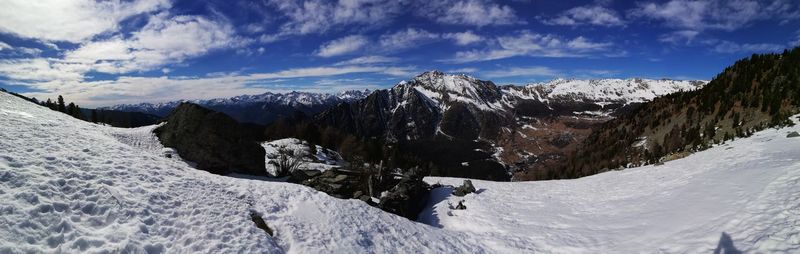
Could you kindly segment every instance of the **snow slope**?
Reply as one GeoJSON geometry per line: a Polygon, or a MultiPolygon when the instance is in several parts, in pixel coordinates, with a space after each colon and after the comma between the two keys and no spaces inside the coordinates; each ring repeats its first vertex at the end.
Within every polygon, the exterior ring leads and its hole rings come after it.
{"type": "MultiPolygon", "coordinates": [[[[800,130],[800,124],[794,127],[762,131],[749,138],[738,140],[658,166],[648,166],[604,173],[575,180],[506,183],[472,180],[479,193],[462,197],[449,196],[451,188],[437,189],[427,209],[421,214],[420,221],[443,229],[468,233],[494,249],[504,252],[554,253],[711,253],[719,248],[756,253],[800,253],[800,138],[786,138],[787,132],[800,130]],[[448,204],[456,204],[463,199],[467,210],[451,210],[448,204]]],[[[429,177],[425,181],[459,186],[462,179],[429,177]]]]}
{"type": "Polygon", "coordinates": [[[120,253],[278,253],[429,252],[490,252],[476,240],[463,233],[442,230],[416,223],[369,206],[358,200],[341,200],[299,185],[234,178],[214,175],[188,167],[183,161],[163,157],[155,139],[146,129],[120,129],[87,123],[33,104],[4,93],[0,93],[0,213],[0,253],[120,253]],[[257,228],[249,217],[251,211],[259,213],[276,234],[274,238],[257,228]]]}
{"type": "MultiPolygon", "coordinates": [[[[767,131],[658,166],[650,166],[606,173],[575,180],[516,183],[474,181],[479,193],[460,198],[450,196],[447,188],[436,189],[429,207],[421,216],[421,221],[435,226],[429,226],[386,213],[356,200],[341,200],[299,185],[218,176],[194,169],[181,160],[163,156],[161,147],[147,128],[120,129],[83,122],[0,92],[0,253],[119,253],[535,253],[706,253],[722,248],[753,252],[798,253],[800,247],[800,138],[785,138],[787,131],[800,130],[800,126],[767,131]],[[256,227],[249,217],[251,211],[260,214],[276,234],[273,238],[256,227]],[[464,199],[467,210],[449,210],[447,203],[455,203],[464,199]]],[[[432,183],[460,184],[461,178],[425,178],[432,183]]]]}
{"type": "Polygon", "coordinates": [[[653,79],[644,79],[633,78],[629,79],[593,79],[589,80],[567,79],[555,79],[551,81],[531,84],[524,86],[504,86],[504,92],[512,99],[517,98],[535,100],[546,102],[553,100],[572,101],[585,101],[600,104],[619,103],[623,104],[640,103],[652,100],[656,97],[681,91],[692,91],[700,88],[709,82],[700,80],[691,81],[687,80],[653,79]]]}

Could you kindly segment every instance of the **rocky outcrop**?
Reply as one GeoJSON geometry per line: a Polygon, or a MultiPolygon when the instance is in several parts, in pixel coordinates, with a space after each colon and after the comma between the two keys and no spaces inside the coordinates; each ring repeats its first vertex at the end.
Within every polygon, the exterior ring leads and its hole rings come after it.
{"type": "Polygon", "coordinates": [[[375,197],[369,195],[369,189],[366,176],[360,172],[348,170],[334,169],[323,172],[308,170],[301,170],[295,171],[288,181],[299,183],[310,187],[334,197],[345,199],[358,199],[383,210],[409,219],[415,220],[426,204],[430,193],[431,187],[422,180],[422,175],[418,174],[416,170],[411,170],[403,176],[395,175],[390,179],[374,184],[373,189],[375,196],[380,195],[379,203],[375,203],[375,197]]]}
{"type": "Polygon", "coordinates": [[[289,181],[297,182],[315,189],[319,191],[324,192],[331,196],[339,198],[359,198],[353,195],[358,192],[363,193],[362,189],[364,185],[361,180],[361,177],[356,174],[344,171],[334,170],[329,170],[322,173],[311,173],[311,171],[295,171],[289,181]]]}
{"type": "Polygon", "coordinates": [[[253,129],[259,128],[241,124],[223,113],[216,112],[191,103],[181,103],[167,118],[165,124],[157,128],[154,132],[164,146],[175,148],[177,152],[182,158],[196,163],[196,168],[218,174],[237,173],[262,176],[266,176],[265,163],[265,150],[258,144],[253,129]]]}
{"type": "Polygon", "coordinates": [[[416,220],[419,214],[424,208],[430,195],[431,188],[427,183],[423,181],[421,175],[417,175],[415,171],[411,171],[400,180],[401,181],[380,198],[379,206],[382,210],[402,216],[412,220],[416,220]]]}
{"type": "Polygon", "coordinates": [[[474,186],[470,180],[464,180],[463,184],[455,189],[453,192],[453,195],[458,196],[462,196],[462,197],[470,193],[472,193],[476,192],[476,190],[474,186]]]}

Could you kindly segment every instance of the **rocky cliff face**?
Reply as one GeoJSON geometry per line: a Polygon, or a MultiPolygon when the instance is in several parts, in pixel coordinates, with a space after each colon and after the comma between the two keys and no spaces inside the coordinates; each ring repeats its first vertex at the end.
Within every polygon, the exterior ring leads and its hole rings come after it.
{"type": "Polygon", "coordinates": [[[241,124],[225,114],[207,109],[195,104],[187,103],[181,103],[166,119],[166,123],[153,131],[165,147],[175,148],[180,156],[185,159],[196,163],[196,168],[218,174],[238,173],[254,175],[266,176],[265,163],[265,150],[258,144],[256,134],[260,129],[241,124]]]}
{"type": "Polygon", "coordinates": [[[511,174],[523,179],[536,179],[547,178],[546,169],[561,162],[565,154],[571,152],[595,127],[619,114],[629,111],[658,96],[680,91],[697,89],[706,83],[701,81],[649,80],[642,79],[560,80],[524,86],[498,86],[493,83],[464,75],[452,75],[430,70],[409,81],[401,82],[390,89],[376,91],[365,99],[336,106],[316,116],[315,120],[318,124],[331,126],[362,137],[378,138],[402,148],[426,161],[433,161],[441,171],[435,174],[501,180],[508,180],[511,174]]]}

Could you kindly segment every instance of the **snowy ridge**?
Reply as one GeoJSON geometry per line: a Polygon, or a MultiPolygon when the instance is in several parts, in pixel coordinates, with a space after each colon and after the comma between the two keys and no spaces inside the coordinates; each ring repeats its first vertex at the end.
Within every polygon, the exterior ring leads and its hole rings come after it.
{"type": "Polygon", "coordinates": [[[256,95],[243,95],[226,98],[221,98],[205,100],[181,100],[159,103],[122,104],[99,108],[99,109],[144,112],[155,112],[165,108],[174,108],[183,102],[189,102],[201,105],[215,106],[224,105],[242,105],[258,103],[267,103],[290,106],[303,106],[330,105],[342,102],[352,101],[364,98],[372,92],[368,90],[352,90],[342,92],[337,94],[323,93],[299,92],[295,91],[286,93],[276,93],[268,92],[256,95]]]}
{"type": "Polygon", "coordinates": [[[499,87],[490,81],[485,81],[462,74],[455,75],[447,74],[437,71],[427,71],[409,81],[401,81],[392,90],[405,91],[410,87],[432,100],[443,112],[447,107],[448,102],[459,102],[474,106],[482,111],[502,111],[514,107],[514,102],[518,100],[534,100],[547,103],[553,101],[570,101],[594,103],[601,105],[613,103],[621,104],[638,103],[649,101],[656,97],[681,91],[689,91],[698,89],[704,86],[708,81],[697,81],[658,79],[595,79],[589,80],[567,79],[555,79],[551,81],[520,86],[508,85],[499,87]]]}
{"type": "Polygon", "coordinates": [[[557,79],[547,82],[532,84],[521,87],[508,86],[504,91],[511,95],[521,98],[543,101],[554,100],[574,100],[595,102],[599,104],[611,102],[624,104],[650,101],[656,97],[681,91],[691,91],[703,87],[708,81],[695,81],[660,79],[643,79],[634,78],[630,79],[598,79],[588,80],[566,79],[557,79]]]}
{"type": "Polygon", "coordinates": [[[431,100],[443,111],[447,108],[447,103],[455,101],[475,106],[482,110],[501,110],[503,105],[499,103],[499,91],[497,87],[489,81],[484,81],[462,74],[457,75],[447,74],[437,71],[429,71],[419,75],[409,82],[404,81],[398,84],[395,89],[407,86],[411,87],[431,100]]]}

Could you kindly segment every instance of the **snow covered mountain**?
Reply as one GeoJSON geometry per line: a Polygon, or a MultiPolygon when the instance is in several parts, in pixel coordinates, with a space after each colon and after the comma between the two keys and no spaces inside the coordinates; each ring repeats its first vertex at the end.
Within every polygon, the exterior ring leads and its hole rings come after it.
{"type": "Polygon", "coordinates": [[[372,92],[368,90],[352,90],[342,92],[337,94],[301,92],[277,93],[268,92],[256,95],[244,95],[227,98],[221,98],[205,100],[183,100],[158,103],[123,104],[99,108],[100,109],[115,110],[129,112],[140,112],[165,117],[182,102],[190,102],[225,113],[241,122],[267,124],[281,117],[291,116],[294,111],[300,111],[308,115],[312,115],[337,104],[362,99],[372,92]]]}
{"type": "MultiPolygon", "coordinates": [[[[485,178],[499,180],[508,178],[508,170],[517,171],[549,167],[551,162],[557,161],[596,126],[610,119],[616,114],[630,110],[658,96],[701,88],[707,82],[697,81],[636,79],[570,80],[559,79],[548,82],[521,86],[498,86],[491,82],[464,75],[453,75],[430,70],[410,80],[401,82],[390,89],[376,91],[366,98],[344,105],[337,106],[323,112],[315,117],[318,123],[335,127],[362,137],[383,139],[390,143],[412,144],[414,152],[420,152],[424,156],[437,153],[424,148],[431,147],[461,150],[460,154],[466,154],[479,149],[484,155],[472,155],[457,161],[438,161],[439,167],[448,168],[447,175],[485,178]],[[473,163],[486,160],[486,155],[491,156],[496,163],[487,162],[473,163]]],[[[445,158],[424,158],[438,160],[445,158]]]]}
{"type": "MultiPolygon", "coordinates": [[[[418,223],[382,211],[357,200],[337,199],[300,185],[226,177],[196,170],[174,156],[168,159],[151,131],[157,126],[123,129],[93,124],[44,108],[4,93],[0,93],[0,189],[0,253],[188,253],[511,253],[650,253],[706,253],[710,252],[795,253],[800,251],[800,184],[800,138],[787,138],[787,132],[800,130],[800,125],[782,129],[771,129],[661,165],[614,171],[574,180],[509,183],[475,181],[478,192],[462,197],[450,196],[451,186],[437,189],[418,223]],[[252,217],[262,218],[272,233],[258,229],[252,217]],[[467,210],[452,210],[449,205],[463,200],[467,210]]],[[[431,183],[460,184],[462,179],[446,178],[426,178],[431,183]]]]}

